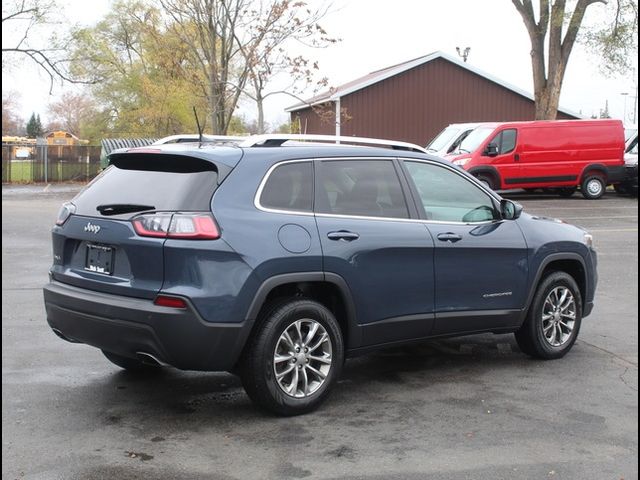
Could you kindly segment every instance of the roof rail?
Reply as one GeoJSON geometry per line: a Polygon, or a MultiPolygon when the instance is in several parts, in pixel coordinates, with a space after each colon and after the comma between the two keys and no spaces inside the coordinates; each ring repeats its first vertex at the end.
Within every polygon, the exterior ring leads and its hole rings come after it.
{"type": "Polygon", "coordinates": [[[304,134],[265,134],[263,135],[254,135],[239,143],[239,147],[275,147],[282,146],[288,142],[314,142],[313,145],[322,145],[326,143],[364,145],[388,147],[393,149],[411,151],[422,153],[427,153],[426,149],[415,144],[404,142],[371,138],[342,136],[304,134]]]}

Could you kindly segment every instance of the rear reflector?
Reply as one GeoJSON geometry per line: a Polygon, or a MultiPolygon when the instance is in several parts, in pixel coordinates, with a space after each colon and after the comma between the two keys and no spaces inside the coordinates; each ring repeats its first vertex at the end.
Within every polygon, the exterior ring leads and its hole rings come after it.
{"type": "Polygon", "coordinates": [[[212,215],[205,213],[168,213],[163,213],[144,214],[136,216],[132,221],[133,226],[137,234],[141,236],[167,238],[207,240],[219,239],[220,232],[212,215]]]}
{"type": "Polygon", "coordinates": [[[158,306],[181,309],[186,309],[188,304],[182,299],[177,297],[173,297],[162,295],[158,295],[154,301],[154,304],[158,306]]]}

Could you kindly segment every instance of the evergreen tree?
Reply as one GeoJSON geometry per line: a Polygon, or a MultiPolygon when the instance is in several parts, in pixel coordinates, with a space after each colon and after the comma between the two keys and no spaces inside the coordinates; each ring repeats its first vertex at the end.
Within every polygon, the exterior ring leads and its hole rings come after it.
{"type": "Polygon", "coordinates": [[[36,126],[35,124],[36,130],[36,137],[42,137],[44,134],[44,129],[39,114],[37,114],[36,119],[36,126]]]}
{"type": "Polygon", "coordinates": [[[27,136],[30,138],[36,138],[38,133],[37,128],[37,121],[35,113],[32,113],[26,125],[27,136]]]}

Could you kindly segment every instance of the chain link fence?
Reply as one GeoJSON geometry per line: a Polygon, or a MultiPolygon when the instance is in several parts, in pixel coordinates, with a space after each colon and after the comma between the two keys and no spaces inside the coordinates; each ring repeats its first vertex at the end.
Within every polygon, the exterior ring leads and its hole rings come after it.
{"type": "Polygon", "coordinates": [[[60,182],[87,182],[100,172],[100,160],[101,146],[76,145],[70,146],[21,144],[2,144],[2,183],[37,183],[60,182]]]}

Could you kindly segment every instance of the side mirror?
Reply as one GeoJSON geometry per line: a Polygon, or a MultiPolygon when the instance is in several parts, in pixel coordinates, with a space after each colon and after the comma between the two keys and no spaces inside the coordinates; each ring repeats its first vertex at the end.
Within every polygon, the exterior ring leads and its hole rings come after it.
{"type": "Polygon", "coordinates": [[[523,206],[519,204],[510,200],[502,199],[500,203],[500,207],[502,218],[508,220],[514,220],[520,217],[523,210],[523,206]]]}
{"type": "Polygon", "coordinates": [[[498,146],[494,143],[489,143],[486,148],[484,154],[487,156],[492,157],[496,157],[498,154],[498,146]]]}

